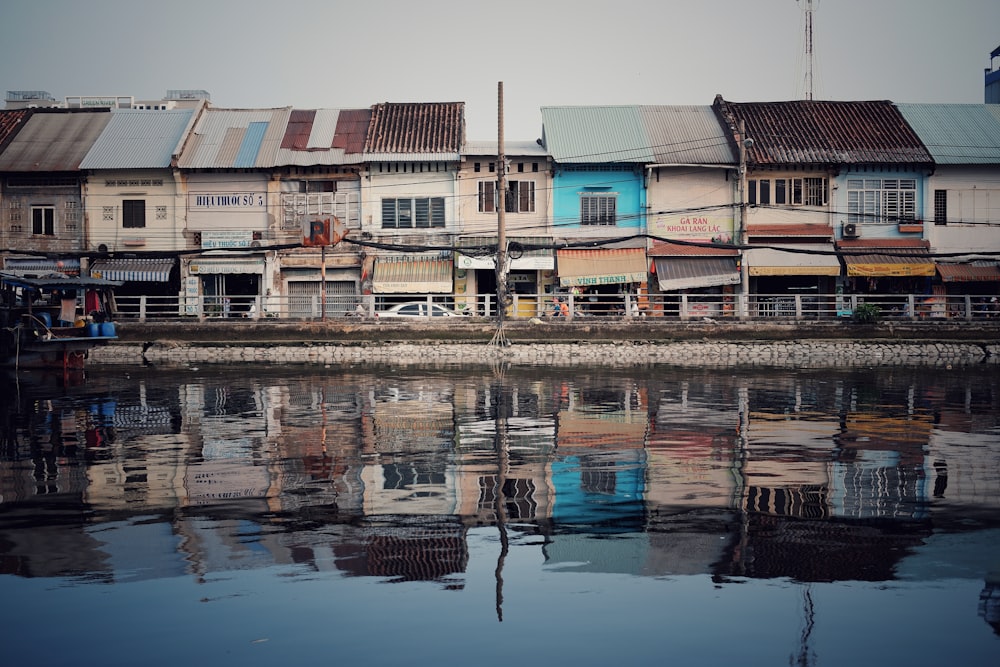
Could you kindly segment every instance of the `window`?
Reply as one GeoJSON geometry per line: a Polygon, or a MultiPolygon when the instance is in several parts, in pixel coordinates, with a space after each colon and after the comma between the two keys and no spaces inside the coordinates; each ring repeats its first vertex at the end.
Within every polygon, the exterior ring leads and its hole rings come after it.
{"type": "MultiPolygon", "coordinates": [[[[508,181],[507,186],[507,192],[505,198],[505,211],[511,213],[526,213],[535,211],[535,183],[531,181],[508,181]]],[[[478,191],[478,211],[482,213],[492,213],[497,211],[496,182],[492,181],[480,181],[478,191]]]]}
{"type": "Polygon", "coordinates": [[[912,179],[847,179],[848,195],[848,222],[857,223],[871,223],[892,224],[915,219],[916,193],[916,181],[912,179]]]}
{"type": "Polygon", "coordinates": [[[478,184],[478,211],[481,213],[491,213],[496,212],[496,183],[493,181],[480,181],[478,184]]]}
{"type": "Polygon", "coordinates": [[[616,196],[612,195],[592,194],[582,194],[581,199],[581,225],[603,225],[612,226],[616,225],[616,196]]]}
{"type": "Polygon", "coordinates": [[[122,223],[124,228],[143,228],[146,226],[145,219],[145,200],[123,200],[122,205],[122,223]]]}
{"type": "Polygon", "coordinates": [[[535,183],[532,181],[511,181],[507,183],[508,188],[505,200],[505,207],[507,212],[518,213],[527,213],[535,211],[535,183]]]}
{"type": "Polygon", "coordinates": [[[283,185],[283,190],[288,191],[302,193],[336,192],[336,183],[332,180],[301,180],[297,181],[286,181],[288,186],[283,185]]]}
{"type": "Polygon", "coordinates": [[[768,205],[771,203],[770,192],[770,180],[765,179],[760,181],[760,186],[758,203],[762,205],[768,205]]]}
{"type": "Polygon", "coordinates": [[[443,196],[432,198],[383,198],[382,203],[382,229],[438,228],[445,228],[445,205],[443,196]]]}
{"type": "Polygon", "coordinates": [[[947,225],[947,190],[934,190],[934,223],[937,225],[947,225]]]}
{"type": "Polygon", "coordinates": [[[55,236],[54,221],[54,207],[48,206],[37,206],[32,208],[32,233],[36,235],[55,236]]]}
{"type": "Polygon", "coordinates": [[[828,180],[824,177],[800,178],[752,179],[747,181],[747,203],[751,205],[770,205],[772,201],[776,205],[791,205],[826,206],[829,199],[828,180]]]}

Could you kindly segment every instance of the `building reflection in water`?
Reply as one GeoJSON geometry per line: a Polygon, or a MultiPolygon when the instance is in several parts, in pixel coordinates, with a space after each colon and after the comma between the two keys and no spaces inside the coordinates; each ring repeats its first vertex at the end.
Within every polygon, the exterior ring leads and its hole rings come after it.
{"type": "MultiPolygon", "coordinates": [[[[112,582],[185,575],[201,578],[223,571],[287,564],[395,581],[434,580],[446,588],[461,588],[471,559],[466,537],[472,528],[492,527],[535,542],[552,568],[653,576],[709,573],[719,582],[735,577],[785,577],[804,582],[892,580],[908,557],[936,532],[996,530],[1000,492],[1000,381],[995,373],[909,370],[826,371],[450,369],[255,370],[96,370],[76,386],[58,386],[30,376],[9,384],[0,447],[0,567],[3,573],[32,577],[66,576],[112,582]]],[[[996,616],[995,592],[984,588],[983,614],[996,616]]]]}

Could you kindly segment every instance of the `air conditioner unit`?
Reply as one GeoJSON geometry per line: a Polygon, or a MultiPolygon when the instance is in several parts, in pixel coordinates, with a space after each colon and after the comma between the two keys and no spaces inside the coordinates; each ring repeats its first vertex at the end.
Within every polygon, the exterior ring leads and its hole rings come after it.
{"type": "Polygon", "coordinates": [[[860,235],[860,231],[856,223],[843,223],[843,238],[858,238],[860,235]]]}

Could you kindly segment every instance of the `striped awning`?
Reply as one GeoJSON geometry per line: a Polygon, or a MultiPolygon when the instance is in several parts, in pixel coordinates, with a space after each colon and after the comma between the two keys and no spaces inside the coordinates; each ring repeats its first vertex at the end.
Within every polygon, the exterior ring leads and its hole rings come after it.
{"type": "Polygon", "coordinates": [[[645,248],[605,248],[603,249],[579,249],[559,250],[557,254],[557,270],[561,287],[638,283],[645,283],[648,279],[645,248]]]}
{"type": "Polygon", "coordinates": [[[819,276],[839,276],[841,272],[841,264],[833,249],[832,244],[803,244],[766,248],[753,248],[746,251],[744,257],[748,267],[748,276],[800,276],[804,275],[819,276]],[[811,250],[829,252],[829,254],[810,253],[811,250]]]}
{"type": "Polygon", "coordinates": [[[31,275],[39,276],[51,273],[59,273],[71,276],[80,276],[81,264],[79,259],[53,259],[33,257],[29,258],[15,258],[9,257],[4,260],[3,267],[6,272],[20,276],[31,275]]]}
{"type": "Polygon", "coordinates": [[[1000,281],[1000,264],[992,262],[971,262],[967,263],[936,263],[936,269],[943,282],[989,282],[1000,281]]]}
{"type": "Polygon", "coordinates": [[[655,257],[654,264],[659,286],[662,291],[668,291],[735,284],[739,284],[741,280],[740,272],[737,263],[737,257],[655,257]]]}
{"type": "Polygon", "coordinates": [[[167,282],[176,260],[169,258],[165,259],[139,258],[130,258],[128,259],[106,259],[93,261],[90,268],[90,273],[92,277],[125,282],[167,282]]]}
{"type": "Polygon", "coordinates": [[[374,267],[372,291],[378,294],[411,293],[452,293],[452,271],[453,263],[451,259],[409,258],[377,258],[374,267]]]}

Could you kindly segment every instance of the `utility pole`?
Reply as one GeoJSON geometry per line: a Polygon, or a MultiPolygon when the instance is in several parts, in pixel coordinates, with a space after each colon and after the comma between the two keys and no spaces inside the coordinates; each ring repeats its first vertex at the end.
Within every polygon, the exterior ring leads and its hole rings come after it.
{"type": "Polygon", "coordinates": [[[509,342],[503,330],[508,291],[507,286],[505,211],[506,203],[506,162],[504,146],[503,91],[503,82],[498,82],[498,143],[497,168],[498,172],[497,185],[497,209],[498,241],[496,259],[496,284],[497,330],[489,344],[493,345],[508,346],[509,342]]]}
{"type": "Polygon", "coordinates": [[[740,319],[746,319],[749,315],[748,301],[749,289],[749,278],[745,247],[748,243],[747,222],[747,149],[754,143],[746,137],[745,120],[740,118],[738,128],[739,170],[739,217],[738,242],[740,246],[740,294],[738,315],[740,319]]]}
{"type": "Polygon", "coordinates": [[[498,320],[502,327],[507,295],[506,246],[505,213],[506,203],[506,164],[504,140],[504,114],[503,82],[498,82],[498,166],[497,196],[498,206],[498,242],[496,263],[498,320]]]}

